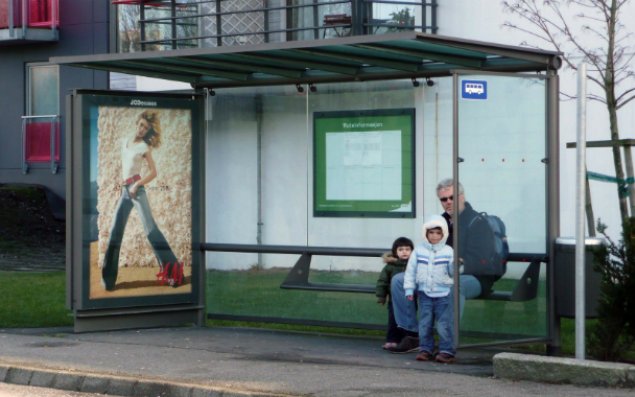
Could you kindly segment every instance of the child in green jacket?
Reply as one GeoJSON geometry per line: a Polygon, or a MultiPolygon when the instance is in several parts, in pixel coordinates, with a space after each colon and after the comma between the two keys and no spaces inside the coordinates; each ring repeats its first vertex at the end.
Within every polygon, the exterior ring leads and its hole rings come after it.
{"type": "Polygon", "coordinates": [[[386,337],[386,341],[382,347],[387,350],[392,347],[396,347],[398,343],[406,335],[406,331],[398,327],[394,317],[393,307],[390,301],[390,288],[392,277],[397,274],[405,271],[408,260],[414,248],[413,242],[409,239],[405,237],[399,237],[393,243],[391,252],[384,255],[383,258],[385,265],[381,272],[376,284],[376,295],[378,303],[384,305],[388,302],[388,324],[386,337]]]}

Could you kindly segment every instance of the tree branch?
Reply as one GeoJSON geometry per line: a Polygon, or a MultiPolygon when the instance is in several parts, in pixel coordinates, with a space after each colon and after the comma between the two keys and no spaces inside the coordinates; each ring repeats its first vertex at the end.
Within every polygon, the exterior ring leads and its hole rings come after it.
{"type": "Polygon", "coordinates": [[[635,95],[633,95],[627,98],[622,100],[616,107],[616,109],[620,109],[627,104],[635,99],[635,95]]]}

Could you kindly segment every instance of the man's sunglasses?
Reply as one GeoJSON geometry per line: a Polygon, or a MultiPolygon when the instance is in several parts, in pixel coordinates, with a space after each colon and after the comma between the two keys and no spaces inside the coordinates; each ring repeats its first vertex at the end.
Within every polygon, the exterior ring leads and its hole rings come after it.
{"type": "Polygon", "coordinates": [[[446,197],[441,197],[440,200],[442,202],[447,202],[449,200],[453,201],[453,195],[446,197]]]}

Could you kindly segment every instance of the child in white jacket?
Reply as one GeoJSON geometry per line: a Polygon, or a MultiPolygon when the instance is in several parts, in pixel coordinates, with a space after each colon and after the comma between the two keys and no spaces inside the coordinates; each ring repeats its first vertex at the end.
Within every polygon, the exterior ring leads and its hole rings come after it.
{"type": "Polygon", "coordinates": [[[453,271],[454,253],[452,248],[445,244],[448,236],[448,228],[447,223],[443,217],[436,215],[429,218],[423,225],[423,242],[417,245],[408,262],[404,278],[404,289],[408,300],[414,300],[416,290],[419,315],[419,352],[415,359],[419,361],[428,361],[433,359],[438,362],[445,363],[451,363],[455,361],[454,332],[453,326],[454,322],[453,298],[451,293],[453,282],[453,271]],[[434,356],[435,346],[433,335],[433,327],[435,323],[439,339],[438,355],[434,356]]]}

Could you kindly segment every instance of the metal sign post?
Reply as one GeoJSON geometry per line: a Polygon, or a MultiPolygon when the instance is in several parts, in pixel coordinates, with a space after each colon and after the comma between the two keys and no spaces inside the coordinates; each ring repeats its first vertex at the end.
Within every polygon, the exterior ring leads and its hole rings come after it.
{"type": "Polygon", "coordinates": [[[575,261],[575,300],[576,304],[575,317],[575,341],[576,359],[585,360],[585,246],[585,189],[586,177],[585,175],[586,165],[586,66],[583,62],[578,69],[577,126],[577,143],[576,170],[577,174],[576,183],[576,238],[575,261]]]}

